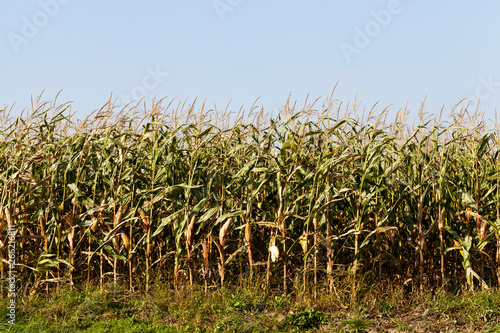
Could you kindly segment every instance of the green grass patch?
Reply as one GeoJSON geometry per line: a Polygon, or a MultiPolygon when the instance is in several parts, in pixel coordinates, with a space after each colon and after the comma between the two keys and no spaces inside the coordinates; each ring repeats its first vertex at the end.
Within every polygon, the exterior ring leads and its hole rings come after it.
{"type": "MultiPolygon", "coordinates": [[[[248,287],[224,288],[205,293],[200,287],[173,290],[166,286],[157,286],[150,293],[140,292],[129,293],[124,287],[108,285],[102,290],[91,288],[79,291],[63,289],[46,294],[42,293],[36,295],[20,297],[17,302],[15,326],[9,325],[6,319],[0,322],[0,332],[142,332],[194,332],[219,333],[228,332],[242,333],[265,332],[369,332],[373,330],[409,332],[422,331],[467,332],[498,332],[500,327],[500,294],[497,289],[456,295],[443,292],[408,294],[404,297],[398,297],[374,291],[348,303],[342,300],[347,297],[348,290],[338,290],[338,295],[319,293],[315,299],[313,293],[293,293],[285,295],[278,293],[267,293],[261,289],[248,287]],[[343,308],[337,304],[345,304],[343,308]]],[[[0,302],[0,315],[5,318],[7,313],[7,300],[3,298],[0,302]]],[[[394,292],[400,292],[394,286],[394,292]]]]}

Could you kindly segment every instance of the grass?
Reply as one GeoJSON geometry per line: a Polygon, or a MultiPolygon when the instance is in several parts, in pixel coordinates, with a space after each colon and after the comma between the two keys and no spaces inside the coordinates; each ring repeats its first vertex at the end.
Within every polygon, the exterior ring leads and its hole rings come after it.
{"type": "Polygon", "coordinates": [[[354,318],[350,318],[343,320],[343,324],[347,326],[350,331],[357,333],[361,333],[366,332],[366,330],[374,324],[371,321],[361,317],[352,317],[354,318]]]}
{"type": "MultiPolygon", "coordinates": [[[[0,331],[6,332],[197,332],[368,332],[375,327],[378,331],[423,332],[444,331],[453,332],[494,332],[500,328],[500,293],[491,290],[458,295],[428,292],[403,298],[374,293],[365,295],[357,302],[341,308],[328,294],[317,295],[314,299],[314,293],[292,293],[286,297],[287,301],[276,303],[279,294],[267,294],[262,290],[255,290],[250,287],[224,288],[205,293],[202,286],[174,291],[167,286],[155,285],[152,291],[131,293],[124,287],[108,285],[104,289],[94,288],[79,291],[62,288],[58,291],[22,297],[16,310],[16,323],[13,327],[4,320],[0,323],[0,331]]],[[[0,302],[1,316],[5,318],[6,299],[0,302]]],[[[338,290],[339,294],[350,293],[349,289],[338,290]]]]}

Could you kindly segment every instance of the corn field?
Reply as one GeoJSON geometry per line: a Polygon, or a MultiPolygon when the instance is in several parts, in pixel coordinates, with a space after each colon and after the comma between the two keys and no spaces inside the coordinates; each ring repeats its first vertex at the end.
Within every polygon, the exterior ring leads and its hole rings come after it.
{"type": "Polygon", "coordinates": [[[116,112],[112,101],[84,120],[74,120],[68,104],[44,103],[34,99],[28,113],[20,118],[9,118],[6,107],[0,127],[0,247],[2,282],[7,275],[7,228],[17,228],[16,269],[23,288],[32,291],[53,289],[62,285],[77,286],[115,282],[127,285],[131,289],[147,289],[159,279],[178,287],[199,285],[208,290],[247,281],[286,293],[294,289],[333,292],[340,281],[351,281],[354,295],[361,281],[395,280],[416,290],[435,287],[486,288],[500,285],[500,208],[499,137],[497,128],[489,131],[478,111],[470,117],[467,109],[455,107],[446,123],[437,116],[429,121],[421,109],[418,125],[406,125],[407,111],[402,110],[391,123],[386,123],[386,112],[367,111],[359,118],[359,103],[344,103],[328,98],[318,112],[310,104],[300,108],[287,102],[274,118],[257,109],[246,115],[180,103],[154,101],[149,107],[137,105],[116,112]]]}

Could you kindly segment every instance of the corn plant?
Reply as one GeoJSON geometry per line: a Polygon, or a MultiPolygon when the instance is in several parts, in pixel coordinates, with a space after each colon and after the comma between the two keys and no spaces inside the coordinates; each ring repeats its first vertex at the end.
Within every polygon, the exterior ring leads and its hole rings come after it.
{"type": "Polygon", "coordinates": [[[266,119],[262,111],[244,121],[242,113],[232,119],[228,111],[206,111],[204,104],[196,114],[195,104],[154,102],[142,110],[135,106],[115,112],[111,101],[85,120],[75,120],[67,104],[44,103],[37,99],[23,117],[12,119],[4,116],[0,129],[0,274],[5,275],[7,225],[17,227],[19,277],[33,290],[57,288],[62,285],[125,283],[132,289],[149,289],[153,279],[162,279],[178,288],[202,284],[206,290],[235,284],[248,278],[251,283],[265,282],[267,289],[288,293],[294,283],[301,285],[303,291],[335,293],[340,279],[349,279],[356,297],[360,278],[372,283],[387,278],[420,289],[456,285],[471,289],[478,285],[485,288],[500,284],[500,203],[499,140],[498,133],[486,129],[478,116],[467,118],[467,109],[455,110],[449,124],[421,118],[418,127],[406,125],[403,114],[398,115],[393,123],[384,123],[384,114],[359,118],[356,114],[359,105],[328,101],[320,112],[309,106],[299,110],[287,102],[280,115],[266,119]]]}

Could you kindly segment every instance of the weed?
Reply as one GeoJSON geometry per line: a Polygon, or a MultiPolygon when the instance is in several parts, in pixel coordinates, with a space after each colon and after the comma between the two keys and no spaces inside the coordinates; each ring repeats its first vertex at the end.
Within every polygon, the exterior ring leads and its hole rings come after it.
{"type": "Polygon", "coordinates": [[[282,324],[283,327],[287,327],[289,326],[298,328],[303,329],[309,329],[318,327],[319,325],[326,324],[328,320],[328,316],[324,313],[320,311],[316,311],[313,309],[309,309],[309,310],[287,315],[283,321],[282,324]]]}
{"type": "Polygon", "coordinates": [[[374,324],[371,321],[364,318],[359,317],[355,317],[346,319],[343,320],[343,324],[344,324],[349,327],[350,331],[354,333],[361,333],[366,332],[366,330],[374,324]]]}
{"type": "Polygon", "coordinates": [[[273,299],[273,306],[275,310],[282,310],[288,308],[290,308],[289,307],[291,303],[291,299],[289,295],[275,295],[273,299]]]}

